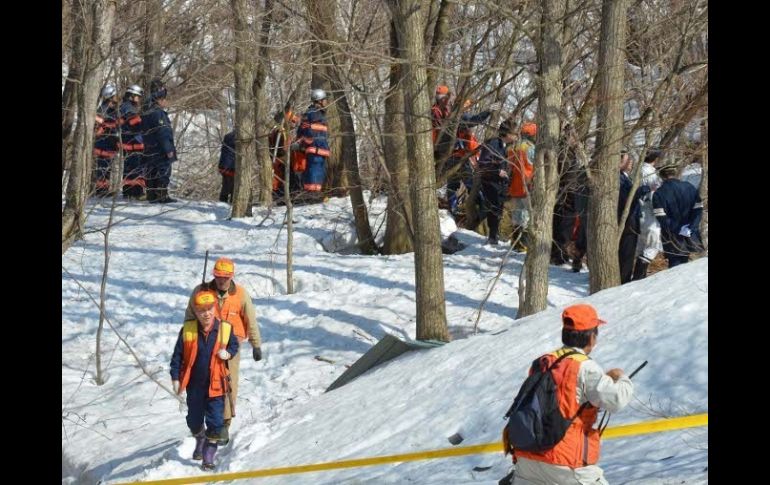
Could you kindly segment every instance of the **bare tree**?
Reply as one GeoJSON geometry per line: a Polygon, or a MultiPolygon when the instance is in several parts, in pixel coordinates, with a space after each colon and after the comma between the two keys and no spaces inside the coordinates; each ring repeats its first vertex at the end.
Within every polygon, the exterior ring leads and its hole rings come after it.
{"type": "Polygon", "coordinates": [[[596,152],[590,164],[588,173],[591,196],[589,200],[587,234],[588,242],[589,284],[591,294],[620,284],[620,272],[618,256],[620,229],[617,219],[619,185],[618,170],[623,138],[623,115],[626,26],[627,0],[603,0],[599,57],[597,94],[598,98],[596,152]]]}
{"type": "Polygon", "coordinates": [[[72,143],[73,130],[77,105],[78,85],[82,77],[81,57],[85,50],[84,42],[88,41],[82,27],[82,6],[73,3],[69,8],[68,25],[72,31],[70,51],[67,59],[68,63],[68,72],[62,96],[62,178],[69,166],[68,149],[72,143]]]}
{"type": "Polygon", "coordinates": [[[560,135],[560,115],[562,100],[562,45],[563,19],[565,8],[565,0],[541,0],[540,5],[542,11],[540,26],[540,37],[537,43],[540,68],[538,79],[538,135],[533,186],[531,193],[530,245],[525,262],[525,296],[518,309],[517,319],[546,309],[547,304],[548,278],[552,237],[552,220],[559,182],[558,153],[558,142],[560,135]]]}
{"type": "Polygon", "coordinates": [[[387,222],[383,252],[387,254],[401,254],[413,251],[414,233],[412,215],[412,206],[409,193],[410,181],[405,142],[406,136],[403,114],[404,102],[402,79],[403,68],[399,62],[398,41],[395,27],[391,21],[390,30],[390,52],[393,59],[390,66],[389,83],[389,90],[386,94],[382,141],[388,173],[388,183],[387,222]]]}
{"type": "Polygon", "coordinates": [[[403,57],[405,97],[404,110],[407,139],[407,150],[414,181],[412,187],[412,200],[414,212],[415,248],[415,270],[417,321],[417,338],[450,341],[446,320],[442,256],[433,157],[433,146],[431,138],[431,122],[427,115],[430,111],[430,101],[425,64],[424,46],[421,34],[424,24],[421,2],[417,0],[388,0],[397,33],[400,53],[403,57]]]}
{"type": "Polygon", "coordinates": [[[319,40],[318,47],[320,55],[330,63],[326,69],[328,79],[337,102],[337,107],[342,135],[342,143],[340,156],[347,176],[347,180],[350,184],[348,188],[353,209],[359,249],[366,254],[375,254],[377,250],[369,223],[367,208],[364,201],[358,167],[358,162],[355,127],[353,121],[350,107],[343,83],[343,77],[341,73],[344,63],[338,50],[329,47],[333,45],[340,46],[340,39],[334,27],[334,23],[329,14],[335,11],[323,2],[312,1],[308,0],[306,4],[310,19],[311,29],[319,40]]]}
{"type": "Polygon", "coordinates": [[[82,236],[84,224],[84,212],[93,162],[93,147],[95,107],[97,103],[102,76],[101,69],[108,55],[113,24],[115,18],[116,0],[85,0],[81,2],[73,2],[74,27],[76,34],[83,36],[84,41],[78,44],[77,52],[73,56],[82,67],[81,76],[77,81],[77,119],[73,149],[73,155],[65,197],[65,205],[62,212],[62,255],[74,241],[82,236]]]}
{"type": "Polygon", "coordinates": [[[144,47],[144,60],[142,77],[143,85],[149,97],[150,83],[152,79],[161,77],[161,40],[163,33],[163,15],[162,0],[144,0],[145,12],[144,47]]]}
{"type": "Polygon", "coordinates": [[[703,205],[702,218],[701,220],[700,231],[703,247],[708,251],[708,118],[703,120],[701,128],[701,147],[702,175],[700,189],[700,194],[703,205]]]}
{"type": "Polygon", "coordinates": [[[251,175],[251,167],[256,162],[255,127],[255,107],[253,87],[255,70],[253,53],[253,30],[252,26],[254,11],[250,8],[248,0],[230,0],[233,13],[235,52],[234,76],[235,80],[235,124],[236,152],[235,175],[231,217],[252,216],[251,200],[252,196],[251,175]]]}
{"type": "Polygon", "coordinates": [[[255,103],[254,111],[256,115],[255,133],[257,137],[256,157],[258,162],[259,183],[258,188],[258,199],[261,206],[269,206],[272,202],[272,181],[273,173],[268,144],[266,141],[267,131],[259,129],[267,125],[263,122],[267,118],[266,85],[267,68],[269,63],[270,47],[269,40],[273,19],[274,5],[273,0],[265,0],[264,8],[258,42],[258,53],[256,61],[256,71],[253,83],[253,96],[255,103]]]}

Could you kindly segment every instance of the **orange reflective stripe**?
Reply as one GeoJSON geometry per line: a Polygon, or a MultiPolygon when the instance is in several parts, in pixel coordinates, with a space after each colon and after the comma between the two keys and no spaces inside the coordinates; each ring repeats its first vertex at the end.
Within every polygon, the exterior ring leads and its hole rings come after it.
{"type": "Polygon", "coordinates": [[[323,185],[319,184],[304,184],[304,188],[306,191],[315,192],[320,192],[323,185]]]}
{"type": "Polygon", "coordinates": [[[136,117],[133,117],[128,120],[128,124],[131,126],[137,125],[137,124],[141,123],[142,119],[138,116],[134,116],[136,117]]]}
{"type": "Polygon", "coordinates": [[[142,144],[135,144],[126,143],[122,144],[124,151],[140,151],[144,150],[144,145],[142,144]]]}
{"type": "Polygon", "coordinates": [[[305,153],[310,154],[317,154],[317,155],[326,157],[330,156],[330,151],[327,149],[320,148],[314,147],[308,147],[305,151],[305,153]]]}
{"type": "Polygon", "coordinates": [[[328,128],[326,125],[319,123],[313,123],[310,125],[310,129],[316,131],[328,132],[328,128]]]}
{"type": "Polygon", "coordinates": [[[129,179],[127,178],[123,180],[123,185],[128,187],[135,186],[146,187],[146,183],[144,179],[144,178],[129,179]]]}
{"type": "Polygon", "coordinates": [[[94,156],[101,158],[111,158],[115,156],[116,152],[97,148],[94,148],[94,156]]]}

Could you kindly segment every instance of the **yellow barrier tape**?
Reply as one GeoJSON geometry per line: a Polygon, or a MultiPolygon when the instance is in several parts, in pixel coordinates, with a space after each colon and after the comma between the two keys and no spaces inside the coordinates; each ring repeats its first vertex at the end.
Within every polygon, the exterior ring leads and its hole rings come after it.
{"type": "MultiPolygon", "coordinates": [[[[502,442],[496,442],[483,444],[384,456],[275,468],[238,472],[215,474],[140,482],[128,482],[116,485],[150,484],[155,485],[176,485],[212,482],[292,474],[376,465],[412,461],[487,453],[502,453],[502,442]]],[[[708,425],[708,413],[650,421],[608,428],[603,435],[603,439],[617,438],[703,426],[708,425]]]]}
{"type": "Polygon", "coordinates": [[[663,419],[607,428],[602,436],[603,439],[615,438],[639,435],[658,432],[704,426],[708,426],[708,412],[700,414],[674,418],[663,419]]]}

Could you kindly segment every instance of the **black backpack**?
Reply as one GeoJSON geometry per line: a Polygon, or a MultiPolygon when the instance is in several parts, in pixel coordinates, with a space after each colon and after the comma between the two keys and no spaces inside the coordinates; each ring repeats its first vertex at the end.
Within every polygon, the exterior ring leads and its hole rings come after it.
{"type": "Polygon", "coordinates": [[[551,371],[565,358],[579,352],[571,351],[562,355],[546,368],[546,356],[542,356],[532,362],[531,373],[524,382],[505,416],[509,420],[504,430],[507,446],[506,453],[511,452],[509,448],[531,452],[542,452],[552,448],[562,439],[572,422],[586,406],[588,402],[582,405],[575,416],[570,419],[563,417],[560,411],[557,395],[557,387],[551,371]]]}

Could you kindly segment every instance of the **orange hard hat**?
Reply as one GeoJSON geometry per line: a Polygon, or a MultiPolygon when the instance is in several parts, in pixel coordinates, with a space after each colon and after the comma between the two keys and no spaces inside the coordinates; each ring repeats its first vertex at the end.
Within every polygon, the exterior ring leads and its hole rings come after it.
{"type": "Polygon", "coordinates": [[[230,277],[234,276],[234,263],[231,259],[222,257],[218,259],[215,264],[213,271],[214,277],[230,277]]]}
{"type": "Polygon", "coordinates": [[[201,309],[207,309],[212,307],[216,304],[217,298],[214,292],[210,290],[201,290],[195,294],[194,299],[194,307],[201,309]]]}
{"type": "Polygon", "coordinates": [[[531,122],[527,122],[522,125],[521,130],[521,134],[533,137],[535,137],[537,133],[537,125],[531,122]]]}
{"type": "Polygon", "coordinates": [[[436,89],[436,96],[445,96],[449,94],[449,90],[448,86],[444,85],[439,85],[436,89]]]}

